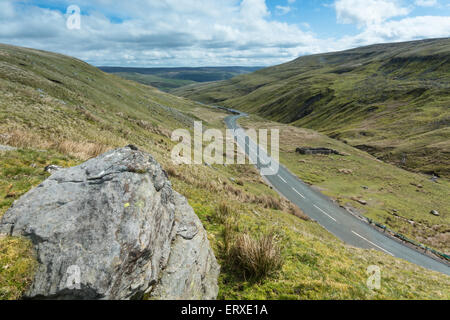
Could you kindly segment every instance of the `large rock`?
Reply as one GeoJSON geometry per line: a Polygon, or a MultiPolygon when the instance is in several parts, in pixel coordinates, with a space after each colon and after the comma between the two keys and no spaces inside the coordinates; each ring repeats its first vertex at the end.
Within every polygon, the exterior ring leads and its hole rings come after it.
{"type": "Polygon", "coordinates": [[[435,216],[440,216],[440,213],[438,211],[434,210],[430,211],[431,214],[435,216]]]}
{"type": "Polygon", "coordinates": [[[77,167],[56,171],[51,177],[19,199],[0,221],[0,233],[15,236],[24,236],[32,240],[35,247],[39,266],[32,285],[26,294],[26,298],[75,299],[126,299],[141,298],[145,295],[155,299],[215,299],[218,291],[217,281],[219,268],[208,241],[204,228],[185,198],[173,190],[166,174],[152,157],[131,146],[108,152],[77,167]]]}
{"type": "Polygon", "coordinates": [[[339,155],[344,155],[339,152],[335,150],[327,148],[297,148],[295,152],[304,155],[314,155],[318,154],[325,155],[332,155],[330,154],[339,155]]]}

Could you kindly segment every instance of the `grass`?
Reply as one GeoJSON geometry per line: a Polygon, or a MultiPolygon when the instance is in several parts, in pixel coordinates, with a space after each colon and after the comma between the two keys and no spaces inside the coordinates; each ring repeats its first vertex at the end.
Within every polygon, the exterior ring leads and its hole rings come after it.
{"type": "Polygon", "coordinates": [[[450,177],[450,109],[449,80],[450,38],[392,44],[376,45],[341,52],[316,55],[302,57],[285,64],[260,70],[254,73],[215,83],[183,87],[173,91],[177,95],[208,103],[223,105],[257,114],[270,120],[316,130],[366,151],[381,159],[411,171],[450,177]]]}
{"type": "Polygon", "coordinates": [[[228,221],[233,220],[235,221],[235,213],[229,205],[228,205],[225,201],[220,203],[216,211],[216,217],[218,222],[222,224],[226,224],[228,221]]]}
{"type": "Polygon", "coordinates": [[[248,234],[244,233],[236,236],[229,250],[228,257],[232,261],[228,263],[234,264],[239,272],[243,274],[244,279],[259,279],[264,278],[281,269],[284,262],[281,253],[281,249],[276,243],[276,237],[272,234],[263,235],[258,238],[255,238],[248,234]]]}
{"type": "MultiPolygon", "coordinates": [[[[225,129],[222,120],[227,114],[161,92],[149,87],[106,74],[78,60],[50,53],[0,45],[0,143],[14,145],[21,149],[0,153],[0,216],[4,214],[12,202],[48,177],[43,168],[51,163],[65,167],[77,165],[105,149],[133,144],[154,156],[167,171],[174,188],[186,197],[207,230],[209,241],[222,268],[219,280],[219,299],[450,299],[450,278],[372,250],[363,250],[347,246],[313,221],[299,219],[289,203],[267,186],[253,166],[191,165],[174,166],[169,155],[174,144],[169,137],[174,128],[192,129],[193,120],[203,120],[205,128],[214,127],[225,129]],[[244,234],[254,240],[257,248],[264,235],[274,235],[281,259],[284,263],[256,281],[242,276],[245,268],[229,259],[229,252],[234,248],[237,236],[244,234]],[[382,270],[382,288],[378,291],[372,291],[366,287],[367,271],[369,265],[379,265],[382,270]],[[58,80],[60,84],[47,79],[58,80]]],[[[0,270],[3,299],[18,299],[25,290],[33,276],[33,253],[29,244],[18,238],[3,238],[0,242],[0,270]],[[10,261],[17,264],[10,268],[10,261]]]]}
{"type": "Polygon", "coordinates": [[[19,299],[27,289],[31,283],[36,266],[36,262],[33,256],[32,245],[30,241],[22,238],[0,237],[0,300],[10,300],[19,299]]]}
{"type": "Polygon", "coordinates": [[[257,175],[248,174],[244,179],[245,184],[244,188],[236,184],[223,183],[229,177],[237,177],[230,172],[237,172],[237,168],[218,166],[214,169],[203,166],[178,166],[177,177],[171,177],[174,188],[186,196],[207,230],[209,239],[221,267],[219,299],[447,299],[450,295],[447,283],[449,277],[423,269],[405,261],[399,260],[374,250],[363,250],[344,245],[341,241],[331,235],[315,222],[299,219],[286,210],[282,211],[265,206],[254,200],[254,196],[262,194],[271,195],[281,203],[284,201],[263,183],[257,183],[257,175]],[[280,270],[272,272],[260,279],[252,278],[249,273],[244,278],[244,269],[230,257],[237,235],[247,234],[254,239],[260,239],[261,235],[274,234],[277,238],[277,245],[281,250],[281,256],[284,262],[280,270]],[[366,286],[367,277],[366,270],[371,265],[378,265],[382,270],[382,288],[378,291],[371,291],[366,286]]]}
{"type": "Polygon", "coordinates": [[[44,171],[45,167],[51,164],[66,167],[77,165],[81,161],[69,156],[63,154],[51,151],[37,151],[30,149],[20,149],[15,151],[0,152],[0,218],[12,204],[16,200],[32,188],[38,185],[50,175],[44,171]]]}
{"type": "Polygon", "coordinates": [[[165,78],[160,76],[144,74],[123,72],[119,72],[114,74],[128,80],[136,81],[137,82],[154,87],[167,92],[173,89],[192,84],[196,83],[196,81],[165,78]]]}

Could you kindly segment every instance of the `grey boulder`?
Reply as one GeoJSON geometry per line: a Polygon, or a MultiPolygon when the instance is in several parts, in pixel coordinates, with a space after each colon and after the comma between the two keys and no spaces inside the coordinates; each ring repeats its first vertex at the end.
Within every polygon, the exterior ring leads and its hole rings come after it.
{"type": "Polygon", "coordinates": [[[440,216],[440,213],[438,211],[434,210],[430,211],[431,214],[435,216],[440,216]]]}
{"type": "Polygon", "coordinates": [[[33,242],[38,260],[38,267],[34,280],[25,297],[37,299],[140,299],[145,296],[151,299],[216,299],[218,291],[217,281],[219,269],[202,224],[184,197],[173,190],[167,175],[156,161],[149,155],[130,146],[108,152],[79,166],[56,171],[51,177],[19,199],[0,220],[0,234],[27,237],[33,242]]]}

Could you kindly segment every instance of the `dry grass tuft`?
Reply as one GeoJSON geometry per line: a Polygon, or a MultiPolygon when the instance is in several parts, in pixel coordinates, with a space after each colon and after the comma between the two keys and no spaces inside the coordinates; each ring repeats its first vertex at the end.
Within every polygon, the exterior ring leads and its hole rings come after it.
{"type": "Polygon", "coordinates": [[[70,140],[64,140],[56,141],[46,140],[38,135],[34,135],[26,131],[18,129],[14,129],[6,133],[0,134],[0,143],[15,147],[22,148],[45,149],[43,150],[54,149],[63,154],[73,156],[82,160],[87,160],[99,156],[112,148],[103,144],[91,142],[78,142],[70,140]]]}
{"type": "Polygon", "coordinates": [[[41,137],[32,134],[26,131],[18,129],[14,129],[6,133],[0,134],[0,143],[8,145],[13,147],[22,148],[34,148],[38,147],[44,149],[52,147],[52,142],[44,141],[41,137]]]}
{"type": "Polygon", "coordinates": [[[288,209],[289,213],[305,221],[309,221],[311,220],[302,210],[292,203],[289,203],[289,207],[288,209]]]}
{"type": "Polygon", "coordinates": [[[239,229],[238,225],[237,220],[233,219],[234,218],[230,218],[225,220],[224,225],[222,230],[223,242],[223,252],[226,258],[230,255],[230,251],[233,246],[236,235],[239,229]]]}
{"type": "Polygon", "coordinates": [[[237,188],[232,185],[227,183],[225,181],[221,188],[227,195],[229,197],[235,198],[235,200],[242,201],[246,202],[244,198],[245,198],[245,194],[241,189],[237,188]]]}
{"type": "Polygon", "coordinates": [[[69,140],[64,140],[57,143],[56,148],[58,151],[64,154],[73,156],[78,158],[82,160],[87,160],[91,158],[94,158],[102,154],[111,149],[109,146],[104,145],[96,143],[88,142],[77,142],[69,140]]]}
{"type": "Polygon", "coordinates": [[[179,178],[180,176],[177,171],[173,166],[168,166],[166,169],[166,171],[169,177],[179,178]]]}
{"type": "Polygon", "coordinates": [[[225,225],[228,220],[232,220],[229,222],[231,222],[235,221],[237,216],[235,212],[228,203],[224,202],[220,203],[215,212],[216,220],[220,223],[225,225]]]}
{"type": "Polygon", "coordinates": [[[230,263],[244,272],[244,277],[248,277],[254,279],[260,279],[269,275],[281,269],[284,263],[281,253],[281,250],[276,241],[275,235],[271,234],[264,235],[257,239],[246,233],[236,236],[236,237],[229,251],[229,255],[230,263]]]}
{"type": "Polygon", "coordinates": [[[265,195],[256,197],[255,198],[254,202],[261,205],[265,208],[279,210],[283,210],[283,205],[280,199],[270,195],[265,195]]]}

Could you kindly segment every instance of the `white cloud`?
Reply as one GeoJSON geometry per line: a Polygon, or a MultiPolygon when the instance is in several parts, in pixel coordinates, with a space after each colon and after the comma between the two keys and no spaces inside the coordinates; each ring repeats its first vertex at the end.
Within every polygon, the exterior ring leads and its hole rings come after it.
{"type": "Polygon", "coordinates": [[[406,41],[416,40],[428,38],[433,38],[450,37],[450,17],[432,16],[420,16],[391,21],[382,24],[372,25],[356,36],[348,37],[344,37],[336,43],[338,49],[345,49],[351,47],[356,47],[378,43],[382,43],[406,41]]]}
{"type": "Polygon", "coordinates": [[[390,21],[382,25],[375,25],[365,31],[364,34],[367,35],[368,40],[372,39],[372,41],[391,39],[395,39],[397,41],[405,41],[424,38],[436,38],[449,36],[450,32],[450,17],[432,16],[421,16],[417,17],[405,18],[398,21],[390,21]]]}
{"type": "MultiPolygon", "coordinates": [[[[0,42],[58,52],[74,56],[96,65],[167,66],[234,65],[265,65],[282,63],[302,55],[345,49],[378,42],[387,42],[434,37],[450,37],[449,17],[402,17],[410,10],[397,1],[377,0],[335,0],[336,18],[342,23],[355,23],[361,27],[357,36],[343,36],[336,39],[318,39],[307,25],[298,20],[298,25],[275,21],[264,0],[137,0],[133,1],[87,0],[76,0],[82,11],[81,30],[67,30],[65,13],[55,10],[45,9],[32,5],[33,1],[0,0],[0,42]],[[122,18],[123,22],[111,23],[111,17],[122,18]]],[[[72,0],[55,0],[59,7],[72,5],[72,0]]]]}
{"type": "Polygon", "coordinates": [[[277,14],[280,15],[284,15],[290,12],[291,11],[291,7],[289,6],[283,6],[277,5],[276,8],[277,14]]]}
{"type": "MultiPolygon", "coordinates": [[[[378,43],[394,42],[414,40],[428,38],[450,37],[450,17],[446,16],[421,16],[398,18],[409,14],[412,9],[411,7],[403,7],[401,1],[373,0],[335,0],[335,8],[338,22],[343,23],[352,23],[357,24],[362,31],[355,36],[345,36],[336,42],[338,48],[342,49],[378,43]]],[[[437,1],[431,0],[416,0],[416,5],[428,5],[437,4],[437,1]]]]}
{"type": "Polygon", "coordinates": [[[356,24],[361,27],[375,24],[379,24],[388,19],[394,17],[408,15],[411,10],[410,8],[402,7],[397,0],[335,0],[335,6],[338,22],[345,24],[356,24]]]}
{"type": "Polygon", "coordinates": [[[430,7],[436,6],[438,5],[438,1],[436,0],[416,0],[415,3],[417,6],[430,7]]]}
{"type": "Polygon", "coordinates": [[[265,0],[243,0],[240,6],[240,12],[243,17],[250,19],[260,19],[265,17],[269,15],[270,14],[266,5],[265,0]]]}
{"type": "Polygon", "coordinates": [[[9,18],[11,18],[14,14],[14,8],[11,2],[0,2],[0,18],[4,19],[9,18]]]}
{"type": "MultiPolygon", "coordinates": [[[[272,20],[270,12],[264,0],[163,0],[116,1],[100,0],[95,1],[83,0],[76,1],[83,13],[80,30],[67,30],[64,13],[55,10],[43,9],[30,4],[25,6],[15,5],[15,1],[1,0],[0,12],[7,12],[8,16],[2,13],[2,26],[0,30],[0,42],[33,47],[73,55],[94,64],[129,64],[142,66],[155,65],[185,65],[189,66],[208,65],[263,65],[280,63],[309,52],[318,52],[320,40],[316,39],[311,32],[302,30],[299,26],[272,20]],[[110,17],[117,16],[125,20],[121,23],[113,23],[99,11],[110,17]]],[[[61,0],[58,5],[70,5],[73,1],[61,0]]]]}

